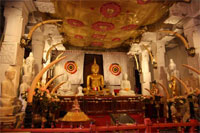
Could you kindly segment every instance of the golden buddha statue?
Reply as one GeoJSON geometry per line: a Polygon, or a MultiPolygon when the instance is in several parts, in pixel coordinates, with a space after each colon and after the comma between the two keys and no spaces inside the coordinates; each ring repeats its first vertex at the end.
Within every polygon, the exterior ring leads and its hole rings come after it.
{"type": "Polygon", "coordinates": [[[97,73],[99,73],[99,66],[100,65],[96,64],[96,59],[94,59],[94,63],[91,67],[91,70],[92,74],[88,75],[87,78],[87,90],[101,91],[103,89],[104,85],[104,80],[103,75],[97,73]]]}

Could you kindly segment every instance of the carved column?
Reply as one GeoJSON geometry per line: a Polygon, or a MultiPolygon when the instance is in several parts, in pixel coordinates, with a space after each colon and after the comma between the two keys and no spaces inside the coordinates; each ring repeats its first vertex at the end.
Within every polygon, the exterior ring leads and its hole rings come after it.
{"type": "Polygon", "coordinates": [[[43,66],[42,62],[44,47],[44,43],[45,45],[43,33],[41,30],[38,30],[34,32],[32,38],[32,49],[33,55],[35,59],[35,74],[36,74],[41,70],[43,66]]]}
{"type": "MultiPolygon", "coordinates": [[[[166,52],[165,45],[169,43],[169,42],[175,38],[174,36],[169,36],[161,33],[157,33],[157,40],[155,42],[157,45],[156,50],[155,54],[156,53],[155,57],[157,61],[157,69],[154,69],[154,80],[155,80],[160,83],[164,85],[167,89],[168,88],[167,85],[168,87],[167,72],[166,67],[167,67],[165,63],[166,63],[166,57],[165,59],[166,52]]],[[[164,91],[162,87],[161,86],[159,90],[160,94],[161,94],[165,95],[164,91]]],[[[179,32],[182,32],[182,29],[181,31],[177,30],[174,31],[181,33],[179,32]]]]}
{"type": "Polygon", "coordinates": [[[147,51],[148,50],[144,50],[144,52],[143,50],[140,57],[142,58],[140,59],[142,70],[141,79],[140,79],[142,86],[142,94],[145,95],[149,95],[149,92],[145,90],[145,88],[148,89],[150,89],[151,75],[150,71],[149,70],[149,55],[147,51]]]}
{"type": "Polygon", "coordinates": [[[4,15],[6,20],[5,25],[5,34],[4,39],[0,52],[0,69],[1,67],[0,74],[0,83],[4,78],[4,74],[9,65],[11,65],[15,66],[17,72],[15,77],[14,82],[16,93],[16,97],[17,95],[17,89],[19,85],[20,73],[20,69],[23,63],[24,49],[20,47],[20,43],[21,35],[24,34],[25,25],[26,25],[28,19],[28,15],[29,11],[24,2],[6,2],[5,4],[4,15]]]}
{"type": "MultiPolygon", "coordinates": [[[[199,19],[190,19],[188,22],[183,25],[184,29],[184,33],[187,38],[188,41],[190,46],[194,47],[195,49],[196,55],[193,57],[188,56],[187,59],[188,64],[197,69],[200,70],[200,46],[199,44],[200,40],[199,36],[200,38],[200,26],[199,26],[200,24],[199,19]]],[[[198,83],[192,83],[194,84],[198,84],[196,85],[194,86],[199,86],[200,84],[200,76],[193,72],[194,71],[189,71],[198,81],[198,83]]]]}
{"type": "MultiPolygon", "coordinates": [[[[154,80],[155,80],[160,83],[164,85],[165,86],[167,86],[167,82],[165,68],[165,44],[166,42],[161,40],[156,42],[157,46],[156,55],[155,57],[157,61],[157,69],[154,69],[154,80]]],[[[159,89],[161,90],[159,90],[161,94],[164,94],[163,90],[159,89]]]]}

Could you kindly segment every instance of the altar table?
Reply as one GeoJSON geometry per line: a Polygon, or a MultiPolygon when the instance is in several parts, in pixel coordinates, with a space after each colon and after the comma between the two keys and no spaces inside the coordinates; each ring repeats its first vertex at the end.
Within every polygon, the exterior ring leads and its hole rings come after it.
{"type": "MultiPolygon", "coordinates": [[[[142,102],[141,97],[141,96],[124,97],[120,96],[121,97],[107,96],[83,96],[81,97],[77,97],[78,100],[80,105],[81,110],[87,114],[101,114],[120,113],[140,113],[144,112],[144,108],[145,104],[142,102]]],[[[67,112],[71,110],[72,109],[73,101],[75,97],[73,96],[64,96],[62,97],[58,97],[61,99],[60,104],[61,108],[59,110],[56,114],[59,118],[59,113],[62,112],[67,112]]]]}

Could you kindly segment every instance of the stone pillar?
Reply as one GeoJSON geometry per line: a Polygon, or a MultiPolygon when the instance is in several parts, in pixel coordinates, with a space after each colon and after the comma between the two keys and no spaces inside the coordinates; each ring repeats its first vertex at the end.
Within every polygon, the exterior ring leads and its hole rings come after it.
{"type": "MultiPolygon", "coordinates": [[[[166,69],[165,66],[165,44],[166,42],[161,40],[156,42],[157,46],[156,55],[155,57],[157,62],[157,69],[154,69],[154,80],[155,80],[160,83],[164,85],[166,88],[167,86],[167,81],[166,77],[167,78],[165,70],[166,69]]],[[[160,89],[159,92],[162,94],[164,94],[164,90],[160,89]]]]}
{"type": "Polygon", "coordinates": [[[144,52],[143,50],[140,56],[141,57],[140,61],[142,70],[141,79],[140,79],[142,86],[142,94],[145,95],[149,95],[149,92],[145,90],[145,88],[148,89],[150,89],[151,75],[150,71],[149,70],[149,55],[147,51],[148,50],[144,50],[144,52]]]}
{"type": "Polygon", "coordinates": [[[4,33],[5,33],[4,39],[0,52],[0,69],[1,67],[0,74],[0,81],[1,83],[3,79],[4,81],[4,74],[9,65],[11,65],[15,66],[17,72],[14,80],[13,80],[16,92],[16,97],[18,92],[18,90],[17,89],[19,85],[20,75],[20,71],[23,61],[24,53],[24,49],[20,47],[20,43],[21,35],[24,34],[25,25],[26,25],[28,18],[28,14],[29,12],[24,2],[6,2],[4,11],[5,21],[6,19],[5,25],[5,29],[4,33]]]}
{"type": "MultiPolygon", "coordinates": [[[[199,36],[200,38],[200,26],[199,26],[200,24],[199,19],[195,19],[191,18],[188,22],[183,25],[184,29],[184,33],[187,38],[190,47],[194,47],[195,49],[196,55],[193,57],[188,56],[187,60],[188,64],[197,69],[200,70],[200,46],[199,44],[200,40],[199,36]]],[[[194,72],[190,70],[189,72],[196,78],[198,79],[198,85],[196,86],[200,86],[200,76],[198,75],[194,72]]]]}
{"type": "Polygon", "coordinates": [[[32,38],[32,49],[33,55],[35,59],[35,74],[36,74],[41,70],[43,66],[42,62],[44,47],[44,43],[45,45],[43,33],[41,30],[38,30],[34,32],[32,38]]]}

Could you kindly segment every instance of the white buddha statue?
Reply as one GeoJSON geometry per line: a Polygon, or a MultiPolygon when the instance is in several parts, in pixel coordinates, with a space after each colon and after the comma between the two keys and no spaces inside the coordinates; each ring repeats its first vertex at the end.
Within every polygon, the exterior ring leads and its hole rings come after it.
{"type": "Polygon", "coordinates": [[[27,103],[23,98],[22,100],[21,94],[26,92],[26,90],[27,92],[29,88],[30,90],[31,78],[29,75],[24,75],[22,79],[22,84],[20,86],[20,94],[19,98],[22,102],[23,107],[22,110],[22,111],[26,111],[25,110],[27,103]]]}
{"type": "Polygon", "coordinates": [[[66,74],[62,77],[64,78],[63,81],[67,82],[65,83],[58,89],[57,94],[63,96],[73,96],[76,94],[72,91],[71,87],[71,83],[68,79],[68,75],[66,74]]]}
{"type": "Polygon", "coordinates": [[[169,66],[168,67],[167,78],[169,81],[171,76],[177,76],[175,77],[179,78],[179,72],[176,67],[176,65],[173,60],[174,59],[170,59],[169,66]]]}
{"type": "Polygon", "coordinates": [[[17,98],[15,97],[17,97],[16,92],[14,87],[14,83],[12,81],[15,77],[16,71],[11,65],[5,72],[5,80],[2,81],[1,86],[1,90],[0,107],[0,113],[1,111],[0,115],[2,116],[11,115],[13,114],[14,107],[13,105],[17,98]]]}
{"type": "Polygon", "coordinates": [[[23,66],[24,70],[24,75],[31,75],[32,80],[33,79],[35,75],[35,71],[34,67],[35,63],[35,60],[33,56],[32,52],[30,52],[29,57],[26,58],[25,63],[23,66]]]}
{"type": "Polygon", "coordinates": [[[3,98],[7,98],[11,99],[16,98],[16,93],[14,89],[14,83],[12,81],[15,77],[16,71],[11,65],[5,72],[5,80],[2,81],[1,86],[1,97],[3,98]]]}
{"type": "Polygon", "coordinates": [[[83,88],[84,87],[80,86],[79,85],[78,90],[77,96],[84,96],[83,91],[82,93],[83,88]]]}
{"type": "Polygon", "coordinates": [[[129,79],[128,81],[128,76],[126,72],[123,76],[123,80],[121,82],[121,87],[120,85],[121,89],[119,92],[119,96],[134,96],[135,94],[136,93],[132,90],[131,89],[131,85],[129,79]]]}

